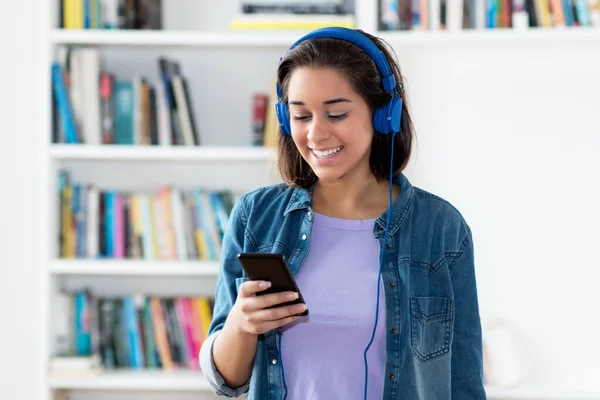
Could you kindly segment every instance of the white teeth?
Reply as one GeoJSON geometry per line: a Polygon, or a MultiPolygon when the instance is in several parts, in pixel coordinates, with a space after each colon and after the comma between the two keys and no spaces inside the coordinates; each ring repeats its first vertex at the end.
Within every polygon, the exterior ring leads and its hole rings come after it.
{"type": "Polygon", "coordinates": [[[339,147],[331,149],[324,151],[312,150],[314,154],[318,157],[323,158],[328,157],[337,153],[342,150],[342,146],[339,146],[339,147]]]}

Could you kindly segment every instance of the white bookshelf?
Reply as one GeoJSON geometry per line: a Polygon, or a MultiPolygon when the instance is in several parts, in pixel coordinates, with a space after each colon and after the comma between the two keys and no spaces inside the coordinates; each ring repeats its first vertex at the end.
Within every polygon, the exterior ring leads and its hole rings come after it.
{"type": "Polygon", "coordinates": [[[134,146],[112,145],[100,145],[96,146],[84,145],[52,144],[47,151],[53,160],[91,160],[152,161],[187,161],[208,162],[212,161],[225,162],[261,162],[274,161],[276,157],[273,149],[262,147],[211,147],[199,146],[195,147],[187,146],[134,146]]]}
{"type": "MultiPolygon", "coordinates": [[[[221,187],[238,186],[242,191],[268,182],[267,170],[276,157],[272,150],[241,145],[242,140],[236,139],[234,145],[211,145],[196,147],[143,147],[107,145],[97,146],[51,144],[51,82],[49,78],[49,67],[58,46],[68,45],[101,47],[107,51],[118,51],[112,60],[122,60],[122,49],[159,55],[164,51],[177,52],[187,56],[198,51],[213,57],[223,57],[224,63],[238,62],[220,69],[213,68],[210,73],[215,75],[211,80],[226,82],[234,74],[246,74],[238,81],[246,84],[256,79],[251,68],[247,70],[240,66],[247,52],[256,55],[254,67],[268,69],[269,80],[275,69],[278,56],[304,32],[228,32],[213,25],[208,29],[184,31],[66,31],[55,28],[56,0],[48,0],[40,8],[40,81],[39,98],[40,132],[35,132],[39,142],[41,180],[40,215],[48,217],[40,221],[40,256],[39,260],[41,297],[40,342],[42,390],[39,399],[53,400],[53,390],[82,391],[166,391],[170,392],[197,391],[208,397],[210,389],[200,373],[193,371],[178,371],[171,373],[159,371],[116,371],[76,377],[53,376],[48,373],[48,359],[52,352],[52,319],[64,311],[48,306],[65,282],[71,282],[73,278],[84,276],[87,282],[98,281],[100,286],[126,282],[135,292],[135,281],[158,277],[158,285],[164,279],[184,281],[190,278],[214,282],[220,266],[215,262],[187,261],[103,260],[64,260],[57,258],[56,173],[60,167],[77,168],[78,181],[94,180],[101,176],[104,185],[114,181],[119,187],[148,188],[170,183],[171,179],[191,184],[198,181],[198,186],[208,183],[221,187]],[[137,165],[153,165],[160,164],[160,175],[153,169],[145,175],[137,173],[129,176],[129,171],[137,165]],[[238,175],[228,174],[215,174],[215,168],[234,165],[238,175]],[[123,173],[105,177],[102,168],[123,173]],[[265,172],[265,176],[257,174],[256,170],[265,172]]],[[[422,46],[434,44],[455,44],[536,43],[551,45],[556,42],[600,41],[600,29],[548,29],[442,32],[381,32],[381,36],[394,46],[422,46]]],[[[504,390],[488,388],[488,399],[600,399],[600,389],[582,393],[578,388],[558,390],[543,384],[525,384],[518,388],[504,390]]],[[[236,96],[236,92],[220,93],[211,87],[206,92],[196,91],[191,94],[195,101],[221,103],[236,110],[249,108],[248,96],[236,96]]],[[[358,27],[376,33],[376,0],[358,0],[356,8],[358,27]]],[[[230,5],[202,0],[205,10],[214,10],[220,16],[230,5]]],[[[192,76],[205,72],[192,70],[194,58],[184,63],[185,75],[192,76]]],[[[213,132],[209,129],[208,133],[216,144],[219,136],[229,135],[228,131],[213,132]]],[[[230,116],[224,108],[219,117],[224,120],[230,116]]],[[[415,62],[411,59],[405,59],[407,65],[415,62]]],[[[146,58],[138,62],[141,69],[146,58]]],[[[243,88],[246,95],[250,90],[248,86],[243,88]]]]}
{"type": "Polygon", "coordinates": [[[127,391],[167,391],[171,392],[190,391],[207,391],[211,389],[200,371],[175,371],[171,372],[155,371],[120,371],[118,372],[104,372],[92,373],[88,375],[74,378],[72,377],[50,376],[49,381],[49,385],[52,389],[75,390],[127,391]]]}
{"type": "Polygon", "coordinates": [[[253,47],[279,47],[288,46],[298,37],[298,33],[280,32],[263,33],[249,32],[186,32],[150,31],[127,31],[123,32],[99,30],[68,30],[54,29],[51,34],[51,41],[55,44],[122,46],[149,46],[154,47],[158,46],[179,47],[240,47],[244,48],[253,47]]]}
{"type": "Polygon", "coordinates": [[[151,260],[147,261],[143,260],[74,260],[56,259],[49,262],[48,267],[51,274],[56,275],[84,275],[107,276],[145,276],[158,277],[162,276],[169,277],[206,277],[213,278],[217,276],[220,267],[218,262],[198,261],[175,261],[151,260]]]}

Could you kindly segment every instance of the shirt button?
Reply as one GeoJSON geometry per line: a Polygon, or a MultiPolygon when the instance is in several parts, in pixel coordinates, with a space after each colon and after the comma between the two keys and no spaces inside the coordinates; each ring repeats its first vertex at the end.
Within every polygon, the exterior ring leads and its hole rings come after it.
{"type": "Polygon", "coordinates": [[[391,282],[390,284],[389,282],[389,287],[392,288],[396,287],[395,286],[393,282],[391,282]]]}
{"type": "Polygon", "coordinates": [[[307,235],[305,234],[303,234],[301,238],[302,240],[306,240],[307,239],[307,235]]]}
{"type": "Polygon", "coordinates": [[[389,379],[392,380],[396,377],[395,376],[393,373],[390,373],[388,376],[389,379]]]}
{"type": "Polygon", "coordinates": [[[391,328],[390,331],[393,335],[394,334],[398,332],[397,331],[395,328],[391,328]]]}
{"type": "Polygon", "coordinates": [[[389,250],[390,248],[391,250],[391,243],[390,245],[389,243],[385,245],[385,248],[389,250]]]}
{"type": "Polygon", "coordinates": [[[272,359],[272,364],[275,365],[276,365],[278,361],[276,360],[278,359],[272,359]]]}
{"type": "Polygon", "coordinates": [[[311,217],[312,213],[311,211],[308,211],[307,214],[308,217],[311,217]]]}
{"type": "Polygon", "coordinates": [[[377,228],[378,231],[383,231],[384,229],[382,226],[378,225],[377,228]]]}

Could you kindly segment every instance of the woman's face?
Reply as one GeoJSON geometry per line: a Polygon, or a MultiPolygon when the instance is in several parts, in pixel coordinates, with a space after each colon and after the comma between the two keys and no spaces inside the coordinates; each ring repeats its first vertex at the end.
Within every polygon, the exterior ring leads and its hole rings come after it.
{"type": "Polygon", "coordinates": [[[370,173],[369,160],[371,145],[373,136],[372,117],[369,107],[360,95],[354,91],[347,79],[335,70],[330,68],[302,67],[293,70],[288,87],[288,99],[290,118],[290,126],[293,140],[299,151],[321,182],[333,182],[343,179],[347,180],[365,176],[370,173]]]}

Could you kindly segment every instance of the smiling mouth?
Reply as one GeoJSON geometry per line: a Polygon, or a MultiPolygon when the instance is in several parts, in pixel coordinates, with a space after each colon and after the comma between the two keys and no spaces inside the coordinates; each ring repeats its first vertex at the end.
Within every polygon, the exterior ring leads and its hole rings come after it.
{"type": "Polygon", "coordinates": [[[322,151],[311,149],[312,152],[317,158],[322,159],[329,158],[334,156],[340,153],[344,146],[340,146],[338,147],[322,151]]]}

